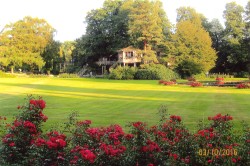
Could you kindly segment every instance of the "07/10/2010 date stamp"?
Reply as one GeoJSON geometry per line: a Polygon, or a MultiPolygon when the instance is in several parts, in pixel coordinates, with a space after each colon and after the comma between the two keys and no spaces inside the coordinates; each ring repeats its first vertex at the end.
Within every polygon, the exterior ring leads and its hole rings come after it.
{"type": "Polygon", "coordinates": [[[198,155],[201,156],[237,156],[238,152],[237,149],[218,149],[214,148],[216,149],[199,149],[198,151],[198,155]]]}

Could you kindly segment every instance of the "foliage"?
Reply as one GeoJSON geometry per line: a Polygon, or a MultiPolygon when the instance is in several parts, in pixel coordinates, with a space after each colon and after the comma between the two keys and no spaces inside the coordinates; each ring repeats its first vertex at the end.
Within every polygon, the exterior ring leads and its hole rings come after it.
{"type": "Polygon", "coordinates": [[[61,70],[62,72],[66,72],[66,68],[70,65],[74,64],[75,62],[75,58],[74,60],[73,54],[72,54],[75,48],[75,44],[77,44],[73,41],[66,41],[64,42],[60,45],[59,52],[58,51],[61,61],[62,65],[63,65],[61,70]]]}
{"type": "Polygon", "coordinates": [[[44,72],[49,75],[50,73],[55,74],[59,74],[60,70],[60,63],[62,62],[62,58],[61,58],[59,53],[60,49],[60,47],[61,43],[53,40],[53,41],[49,43],[46,47],[44,51],[41,55],[42,56],[44,61],[45,61],[45,64],[43,68],[44,72]]]}
{"type": "Polygon", "coordinates": [[[118,49],[126,47],[130,45],[129,36],[127,32],[128,26],[128,14],[129,10],[125,5],[123,1],[119,0],[110,1],[108,0],[104,0],[103,7],[98,9],[92,10],[87,14],[86,19],[87,26],[86,31],[86,35],[82,36],[82,39],[77,41],[84,46],[79,49],[84,57],[88,59],[88,64],[92,64],[100,58],[104,57],[108,57],[115,54],[118,49]]]}
{"type": "Polygon", "coordinates": [[[151,47],[155,48],[158,46],[163,45],[165,38],[166,40],[166,35],[170,33],[170,24],[163,9],[162,8],[162,4],[159,0],[153,1],[146,0],[142,1],[138,0],[135,0],[130,11],[129,16],[129,24],[128,28],[129,28],[128,32],[131,38],[133,43],[138,46],[143,46],[143,51],[151,50],[146,47],[151,47]]]}
{"type": "Polygon", "coordinates": [[[167,68],[163,65],[159,64],[147,64],[142,66],[140,70],[139,68],[135,74],[135,79],[148,80],[161,80],[159,79],[165,80],[169,80],[179,78],[178,74],[171,70],[167,68]]]}
{"type": "MultiPolygon", "coordinates": [[[[197,64],[195,70],[194,68],[195,73],[193,74],[197,74],[203,72],[208,72],[213,66],[214,68],[216,58],[216,54],[215,50],[211,47],[212,45],[211,39],[209,35],[201,26],[202,25],[198,26],[197,25],[188,20],[186,21],[182,21],[177,23],[176,28],[176,32],[172,35],[171,40],[169,44],[170,48],[170,50],[168,54],[168,58],[171,64],[178,68],[178,66],[182,66],[183,64],[181,63],[190,63],[197,64]]],[[[188,69],[191,70],[192,68],[188,69]]]]}
{"type": "Polygon", "coordinates": [[[1,155],[0,159],[1,165],[29,165],[33,164],[38,165],[112,165],[116,166],[127,165],[207,165],[213,164],[216,165],[231,165],[235,164],[244,165],[249,165],[249,160],[250,142],[249,127],[244,125],[242,132],[237,134],[233,133],[233,116],[218,114],[212,117],[207,117],[210,123],[204,125],[204,121],[201,121],[198,126],[198,131],[193,134],[185,127],[180,116],[174,115],[166,116],[167,110],[163,105],[159,110],[160,116],[160,124],[149,127],[146,123],[138,121],[129,123],[129,133],[125,133],[122,127],[116,124],[105,127],[91,127],[91,120],[80,121],[74,118],[69,120],[70,127],[68,131],[70,131],[68,136],[54,130],[44,135],[41,129],[41,122],[45,122],[48,118],[41,113],[45,107],[45,102],[40,99],[28,99],[28,103],[23,106],[17,107],[22,111],[9,128],[8,132],[3,137],[0,147],[0,151],[1,155]]]}
{"type": "Polygon", "coordinates": [[[115,69],[111,69],[110,72],[109,77],[110,79],[123,80],[129,80],[134,79],[134,75],[135,75],[137,69],[134,67],[130,67],[126,66],[122,67],[121,66],[117,66],[115,69]]]}
{"type": "Polygon", "coordinates": [[[1,65],[6,66],[4,67],[10,66],[12,70],[16,67],[23,68],[21,67],[25,65],[29,67],[27,68],[32,71],[35,69],[40,69],[44,66],[44,62],[41,56],[41,54],[44,50],[50,41],[51,42],[53,36],[54,30],[44,19],[34,18],[28,16],[16,22],[5,26],[2,34],[0,39],[1,44],[0,55],[0,61],[1,65]]]}
{"type": "Polygon", "coordinates": [[[197,74],[201,74],[203,72],[202,65],[193,61],[189,60],[183,60],[177,67],[176,69],[183,79],[184,78],[190,77],[197,74]]]}

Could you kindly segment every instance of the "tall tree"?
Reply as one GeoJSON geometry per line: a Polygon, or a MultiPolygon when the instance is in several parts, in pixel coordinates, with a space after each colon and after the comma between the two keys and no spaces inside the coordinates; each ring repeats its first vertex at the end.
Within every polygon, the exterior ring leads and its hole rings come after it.
{"type": "Polygon", "coordinates": [[[224,38],[225,42],[224,50],[227,55],[228,67],[228,71],[235,72],[243,71],[246,70],[246,60],[247,58],[245,53],[244,52],[244,47],[242,42],[243,42],[245,24],[243,18],[243,14],[244,10],[242,6],[238,5],[236,2],[226,3],[226,10],[225,8],[223,17],[225,18],[225,34],[224,38]]]}
{"type": "Polygon", "coordinates": [[[199,26],[202,26],[202,21],[206,19],[205,18],[202,14],[198,13],[197,13],[195,9],[190,7],[181,7],[176,10],[177,12],[177,16],[176,20],[177,22],[188,21],[193,22],[191,23],[195,24],[199,26]]]}
{"type": "Polygon", "coordinates": [[[226,29],[225,27],[225,32],[227,36],[227,41],[232,44],[239,44],[241,39],[243,38],[244,23],[243,18],[243,14],[244,10],[242,6],[238,5],[236,2],[226,3],[226,8],[223,13],[224,13],[223,16],[226,21],[225,23],[226,29]]]}
{"type": "Polygon", "coordinates": [[[14,23],[5,26],[4,30],[1,35],[0,41],[1,45],[0,54],[0,63],[3,65],[7,66],[7,65],[11,66],[12,72],[14,67],[21,67],[25,65],[31,70],[37,68],[41,69],[44,64],[41,54],[44,50],[47,45],[52,39],[54,30],[44,19],[34,18],[28,16],[14,23]]]}
{"type": "MultiPolygon", "coordinates": [[[[198,26],[191,21],[187,20],[179,22],[178,22],[176,26],[176,32],[172,35],[171,42],[169,43],[171,48],[169,54],[168,58],[170,63],[175,66],[177,67],[185,61],[188,61],[188,64],[193,63],[201,66],[200,68],[200,72],[208,72],[213,66],[214,68],[216,58],[217,58],[215,50],[210,46],[212,46],[212,42],[210,37],[208,33],[200,26],[198,26]]],[[[186,70],[190,70],[192,69],[188,69],[186,70]]]]}
{"type": "Polygon", "coordinates": [[[129,21],[129,33],[131,37],[135,44],[139,45],[143,45],[143,49],[146,51],[148,45],[152,46],[156,46],[161,44],[163,43],[165,38],[164,34],[168,34],[170,30],[170,25],[166,16],[165,12],[163,11],[161,2],[157,0],[156,1],[142,0],[144,1],[139,0],[135,0],[129,16],[130,20],[129,21]]]}
{"type": "Polygon", "coordinates": [[[246,59],[247,63],[247,67],[249,75],[250,73],[250,2],[249,0],[245,8],[245,20],[244,18],[245,24],[244,39],[244,41],[243,42],[246,49],[245,49],[247,60],[246,59]]]}
{"type": "Polygon", "coordinates": [[[221,24],[218,19],[212,19],[212,21],[207,23],[210,25],[205,29],[208,31],[212,40],[212,47],[216,50],[218,57],[216,61],[216,65],[214,69],[213,67],[213,72],[225,72],[226,68],[228,65],[227,58],[227,54],[225,54],[224,47],[225,49],[224,33],[224,29],[222,25],[221,24]]]}
{"type": "Polygon", "coordinates": [[[87,25],[86,34],[83,38],[89,42],[85,42],[85,46],[89,55],[90,55],[88,59],[90,63],[95,61],[102,57],[108,57],[111,55],[115,54],[118,49],[128,46],[130,44],[129,37],[127,32],[128,22],[128,11],[121,8],[123,1],[121,0],[117,0],[109,1],[111,0],[106,0],[104,3],[102,8],[93,10],[89,12],[86,18],[87,25]]]}
{"type": "Polygon", "coordinates": [[[136,47],[143,48],[143,62],[147,63],[154,62],[158,62],[156,57],[156,53],[162,52],[164,44],[166,40],[170,33],[170,27],[171,27],[165,12],[163,9],[162,4],[159,0],[152,1],[146,0],[140,1],[142,0],[135,0],[131,9],[129,16],[129,30],[128,32],[130,36],[133,43],[136,47]]]}

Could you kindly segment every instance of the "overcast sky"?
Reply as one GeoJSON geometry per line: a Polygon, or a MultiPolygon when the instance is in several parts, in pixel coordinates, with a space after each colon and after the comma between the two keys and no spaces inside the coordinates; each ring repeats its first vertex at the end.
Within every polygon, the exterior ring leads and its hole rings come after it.
{"type": "MultiPolygon", "coordinates": [[[[70,40],[74,40],[77,38],[81,37],[81,35],[85,33],[86,24],[84,24],[85,17],[88,11],[98,8],[102,7],[104,0],[0,0],[0,29],[9,23],[14,22],[21,19],[26,16],[30,16],[34,17],[43,18],[47,20],[57,31],[55,38],[57,40],[63,41],[70,40]]],[[[171,23],[175,23],[176,15],[176,9],[182,6],[189,6],[195,8],[197,12],[201,13],[210,20],[214,18],[218,18],[223,25],[223,20],[222,16],[225,8],[225,4],[234,0],[162,0],[164,9],[171,23]]],[[[246,5],[249,0],[235,0],[236,3],[239,4],[245,8],[246,5]]]]}

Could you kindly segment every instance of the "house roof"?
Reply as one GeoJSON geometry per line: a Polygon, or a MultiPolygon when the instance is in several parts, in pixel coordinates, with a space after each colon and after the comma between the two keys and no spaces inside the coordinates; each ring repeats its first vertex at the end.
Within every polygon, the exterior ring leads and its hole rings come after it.
{"type": "Polygon", "coordinates": [[[132,51],[136,51],[140,49],[134,48],[133,46],[129,46],[125,48],[123,48],[117,51],[119,52],[132,51]]]}

